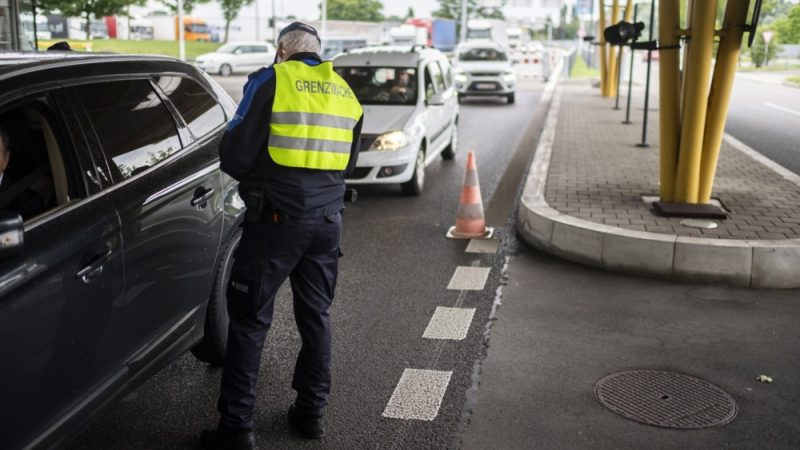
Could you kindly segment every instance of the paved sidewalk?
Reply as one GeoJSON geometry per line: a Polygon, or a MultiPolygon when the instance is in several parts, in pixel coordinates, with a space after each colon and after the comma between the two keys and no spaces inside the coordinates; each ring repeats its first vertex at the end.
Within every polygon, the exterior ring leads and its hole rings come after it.
{"type": "Polygon", "coordinates": [[[670,278],[720,282],[742,286],[790,288],[800,286],[797,269],[800,264],[800,177],[779,168],[731,137],[726,137],[723,143],[712,196],[728,210],[729,218],[718,222],[715,229],[693,228],[682,223],[684,219],[659,217],[652,210],[651,203],[658,195],[658,111],[652,105],[648,133],[649,149],[635,146],[641,139],[641,107],[633,109],[634,125],[621,125],[624,113],[612,110],[613,100],[600,97],[597,90],[584,81],[563,81],[555,95],[550,113],[522,199],[519,230],[524,239],[538,248],[571,260],[615,270],[670,278]]]}

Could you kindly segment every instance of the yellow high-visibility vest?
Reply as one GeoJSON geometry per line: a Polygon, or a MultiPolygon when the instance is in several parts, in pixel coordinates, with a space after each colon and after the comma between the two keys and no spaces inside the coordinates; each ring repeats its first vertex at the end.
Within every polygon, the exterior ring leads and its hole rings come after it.
{"type": "Polygon", "coordinates": [[[300,61],[288,61],[273,65],[276,75],[276,89],[271,118],[268,145],[269,155],[276,164],[289,167],[324,170],[344,170],[348,164],[353,136],[352,131],[362,114],[362,108],[349,86],[333,69],[331,62],[323,62],[316,66],[310,66],[300,61]]]}

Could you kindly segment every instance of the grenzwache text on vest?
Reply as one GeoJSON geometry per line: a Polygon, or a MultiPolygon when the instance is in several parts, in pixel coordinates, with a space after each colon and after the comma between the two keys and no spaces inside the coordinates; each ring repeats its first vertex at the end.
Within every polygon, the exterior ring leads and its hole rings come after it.
{"type": "Polygon", "coordinates": [[[295,85],[297,92],[303,92],[318,93],[330,95],[334,95],[346,98],[352,98],[353,96],[352,92],[350,89],[332,82],[324,81],[296,80],[295,85]]]}

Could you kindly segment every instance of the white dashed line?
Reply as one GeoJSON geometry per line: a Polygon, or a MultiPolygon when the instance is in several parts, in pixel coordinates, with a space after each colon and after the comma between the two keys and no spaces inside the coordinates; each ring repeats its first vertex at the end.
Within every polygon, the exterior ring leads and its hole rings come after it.
{"type": "Polygon", "coordinates": [[[468,245],[466,249],[466,253],[487,253],[491,254],[496,253],[499,245],[499,240],[495,239],[485,239],[481,240],[477,239],[472,239],[468,245]]]}
{"type": "Polygon", "coordinates": [[[447,288],[449,290],[480,290],[484,289],[491,268],[458,266],[447,288]]]}
{"type": "Polygon", "coordinates": [[[800,116],[800,112],[796,111],[792,109],[788,108],[768,102],[764,102],[764,105],[778,110],[786,113],[791,114],[798,116],[800,116]]]}
{"type": "Polygon", "coordinates": [[[475,308],[463,308],[437,307],[423,335],[423,338],[434,339],[461,340],[465,339],[475,312],[475,308]]]}
{"type": "Polygon", "coordinates": [[[436,418],[453,371],[441,371],[417,369],[405,369],[403,374],[390,399],[383,413],[383,417],[402,419],[431,421],[436,418]]]}

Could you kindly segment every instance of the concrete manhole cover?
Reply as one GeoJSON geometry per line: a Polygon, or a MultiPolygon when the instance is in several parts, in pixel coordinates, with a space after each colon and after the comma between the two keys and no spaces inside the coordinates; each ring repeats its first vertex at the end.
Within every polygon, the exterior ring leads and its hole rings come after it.
{"type": "Polygon", "coordinates": [[[734,399],[715,385],[697,378],[677,373],[651,370],[636,370],[617,373],[605,377],[596,384],[595,391],[597,398],[603,406],[629,419],[651,425],[670,428],[691,429],[723,425],[732,421],[737,413],[737,406],[734,399]]]}

